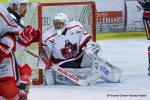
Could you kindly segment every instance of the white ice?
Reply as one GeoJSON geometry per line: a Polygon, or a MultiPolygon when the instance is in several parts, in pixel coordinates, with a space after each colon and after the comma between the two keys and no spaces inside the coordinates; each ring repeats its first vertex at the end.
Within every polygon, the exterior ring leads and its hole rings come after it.
{"type": "Polygon", "coordinates": [[[122,78],[122,82],[120,83],[97,83],[96,85],[88,86],[65,86],[59,85],[45,86],[39,85],[41,86],[32,86],[30,92],[29,96],[29,100],[150,100],[150,77],[147,76],[148,62],[147,52],[147,48],[150,44],[150,41],[149,41],[145,39],[120,39],[116,40],[108,40],[98,41],[102,48],[102,54],[101,56],[114,65],[122,69],[123,73],[122,78]]]}

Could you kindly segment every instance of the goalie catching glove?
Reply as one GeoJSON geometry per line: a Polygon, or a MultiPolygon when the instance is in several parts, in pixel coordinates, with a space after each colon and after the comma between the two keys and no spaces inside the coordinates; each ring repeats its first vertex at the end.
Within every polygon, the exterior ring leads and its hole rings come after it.
{"type": "Polygon", "coordinates": [[[111,82],[116,83],[120,82],[122,71],[118,68],[114,66],[107,61],[100,57],[99,56],[98,54],[100,54],[101,49],[99,45],[99,44],[92,42],[94,43],[90,42],[92,43],[86,45],[88,46],[84,48],[84,53],[85,51],[81,64],[82,67],[91,67],[97,69],[101,75],[101,79],[102,79],[107,82],[111,82]]]}
{"type": "Polygon", "coordinates": [[[37,42],[38,41],[40,37],[41,31],[37,30],[36,30],[31,26],[30,25],[28,26],[24,29],[22,33],[20,33],[18,40],[19,43],[24,46],[28,46],[33,42],[37,42]]]}

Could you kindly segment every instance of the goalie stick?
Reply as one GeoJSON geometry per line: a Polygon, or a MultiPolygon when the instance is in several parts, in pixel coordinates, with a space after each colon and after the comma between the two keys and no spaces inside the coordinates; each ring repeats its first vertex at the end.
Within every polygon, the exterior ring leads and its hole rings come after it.
{"type": "Polygon", "coordinates": [[[77,84],[81,86],[86,86],[90,85],[90,82],[89,84],[88,79],[86,79],[84,80],[73,74],[63,68],[59,67],[58,65],[55,65],[50,68],[52,69],[58,73],[62,75],[71,80],[77,84]]]}

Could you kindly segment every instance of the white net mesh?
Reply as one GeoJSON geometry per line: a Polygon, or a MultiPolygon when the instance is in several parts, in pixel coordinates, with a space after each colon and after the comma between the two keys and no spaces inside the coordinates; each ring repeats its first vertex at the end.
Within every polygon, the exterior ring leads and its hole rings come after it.
{"type": "Polygon", "coordinates": [[[92,13],[91,15],[92,11],[92,7],[89,5],[72,5],[74,6],[70,5],[62,5],[58,6],[46,6],[42,7],[42,25],[43,23],[42,28],[43,32],[45,32],[46,31],[48,27],[52,26],[52,20],[56,14],[61,12],[67,15],[70,21],[74,20],[77,21],[81,22],[82,23],[84,28],[90,33],[92,33],[93,26],[91,22],[90,24],[90,20],[92,23],[92,15],[91,17],[92,13]]]}
{"type": "Polygon", "coordinates": [[[26,16],[24,20],[25,20],[25,24],[28,25],[30,24],[31,25],[35,27],[36,28],[38,28],[38,20],[38,16],[39,18],[38,12],[39,12],[42,19],[39,19],[40,20],[42,21],[42,33],[44,33],[47,29],[48,28],[52,25],[52,20],[56,14],[61,13],[59,12],[65,13],[68,17],[70,21],[75,20],[73,21],[78,21],[82,23],[84,28],[86,29],[88,33],[93,34],[93,6],[91,2],[91,4],[89,3],[90,4],[84,3],[86,4],[82,3],[80,4],[79,2],[78,4],[74,3],[76,4],[70,3],[71,4],[67,3],[62,4],[60,3],[44,3],[48,5],[44,6],[42,6],[42,9],[40,13],[39,11],[38,10],[38,5],[40,4],[36,3],[31,3],[29,10],[26,15],[26,16]]]}
{"type": "Polygon", "coordinates": [[[38,27],[38,3],[31,3],[28,10],[24,19],[25,25],[31,25],[35,28],[37,29],[38,27]]]}
{"type": "Polygon", "coordinates": [[[38,66],[38,61],[39,61],[38,57],[35,57],[39,55],[38,47],[38,43],[35,43],[33,44],[25,49],[26,50],[18,51],[15,53],[17,60],[17,62],[21,64],[21,65],[25,64],[29,64],[32,68],[32,80],[38,80],[39,78],[38,74],[39,76],[39,67],[41,66],[38,66]]]}

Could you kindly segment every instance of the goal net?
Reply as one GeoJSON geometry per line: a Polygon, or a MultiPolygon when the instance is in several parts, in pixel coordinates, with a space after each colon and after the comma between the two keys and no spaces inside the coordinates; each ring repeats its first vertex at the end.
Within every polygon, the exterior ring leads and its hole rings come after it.
{"type": "MultiPolygon", "coordinates": [[[[94,41],[95,39],[96,41],[96,10],[95,3],[93,2],[63,2],[59,3],[33,3],[31,4],[29,9],[24,20],[26,25],[30,25],[29,24],[36,28],[40,29],[42,32],[43,35],[49,27],[53,25],[52,23],[52,19],[53,19],[55,15],[61,12],[66,14],[68,17],[70,21],[78,21],[82,23],[84,28],[85,28],[88,33],[92,35],[94,41]]],[[[29,62],[32,62],[33,72],[32,78],[33,82],[33,84],[42,84],[43,81],[42,70],[38,70],[40,69],[36,67],[37,65],[37,63],[35,63],[39,60],[33,61],[31,60],[35,58],[33,57],[34,58],[30,57],[31,58],[25,57],[26,58],[30,59],[29,62]]],[[[28,49],[30,50],[28,51],[32,50],[33,52],[37,52],[36,54],[38,54],[38,51],[37,51],[40,46],[36,46],[34,45],[28,49]]]]}

